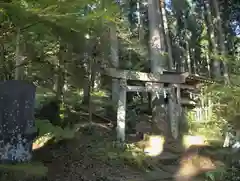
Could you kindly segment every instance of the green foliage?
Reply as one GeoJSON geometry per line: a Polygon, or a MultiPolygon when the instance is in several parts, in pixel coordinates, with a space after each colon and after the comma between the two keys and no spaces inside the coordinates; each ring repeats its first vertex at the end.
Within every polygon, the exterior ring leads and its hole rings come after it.
{"type": "MultiPolygon", "coordinates": [[[[82,63],[84,58],[82,57],[84,51],[89,48],[90,52],[98,37],[101,37],[103,33],[102,28],[106,29],[106,26],[109,22],[114,20],[120,10],[111,1],[104,1],[104,5],[94,0],[88,1],[84,0],[58,1],[53,0],[36,2],[31,0],[25,0],[17,1],[13,0],[11,1],[5,1],[0,3],[1,9],[1,36],[0,34],[1,46],[5,49],[0,51],[5,52],[5,56],[1,61],[2,66],[1,69],[1,79],[12,79],[15,69],[14,58],[15,60],[16,41],[15,43],[17,29],[20,28],[20,40],[19,45],[21,46],[20,50],[21,56],[24,56],[24,69],[27,69],[27,75],[25,79],[36,82],[41,85],[51,87],[55,82],[55,75],[65,72],[68,76],[64,76],[67,80],[69,75],[73,76],[74,75],[79,79],[83,78],[84,74],[82,63]],[[69,44],[67,53],[68,55],[67,62],[72,66],[61,66],[57,68],[59,51],[60,39],[65,44],[69,44]],[[85,37],[86,34],[90,34],[91,38],[93,39],[93,43],[88,43],[85,37]],[[73,70],[69,67],[75,67],[77,74],[73,73],[73,70]],[[82,65],[81,67],[76,66],[76,64],[82,65]],[[81,42],[81,46],[79,46],[79,42],[81,42]]],[[[93,55],[89,54],[90,58],[93,55]]]]}
{"type": "Polygon", "coordinates": [[[136,146],[133,144],[125,144],[114,141],[112,141],[116,139],[115,137],[115,133],[111,134],[106,137],[102,136],[99,135],[101,135],[94,125],[90,125],[81,129],[81,134],[88,137],[84,138],[88,140],[88,147],[87,152],[91,157],[95,159],[100,160],[103,162],[107,162],[107,164],[120,165],[124,164],[130,166],[134,167],[134,168],[146,170],[148,167],[147,162],[146,164],[145,160],[147,157],[142,151],[142,149],[140,149],[136,146]]]}
{"type": "Polygon", "coordinates": [[[213,171],[209,171],[204,174],[206,179],[206,181],[215,181],[224,180],[224,176],[225,176],[227,172],[226,173],[226,168],[223,166],[219,166],[218,168],[213,171]]]}
{"type": "Polygon", "coordinates": [[[144,170],[148,169],[149,165],[147,164],[145,160],[146,160],[147,156],[143,153],[141,149],[137,147],[133,144],[127,144],[125,150],[123,152],[119,153],[119,159],[125,160],[124,161],[125,163],[131,166],[133,166],[139,169],[143,169],[144,170]]]}
{"type": "Polygon", "coordinates": [[[51,100],[53,99],[55,95],[54,94],[52,91],[46,88],[44,88],[38,87],[36,92],[36,96],[35,100],[36,98],[35,104],[35,108],[39,109],[39,107],[40,109],[42,105],[50,99],[51,100]]]}
{"type": "Polygon", "coordinates": [[[239,160],[238,163],[236,162],[230,165],[229,168],[226,169],[226,171],[224,175],[224,180],[239,181],[240,179],[240,171],[239,167],[240,169],[239,160]]]}
{"type": "Polygon", "coordinates": [[[39,137],[48,135],[50,138],[56,140],[54,141],[59,141],[65,139],[70,139],[74,138],[76,130],[77,130],[78,125],[73,126],[73,128],[65,127],[67,128],[62,128],[59,126],[55,126],[51,124],[48,120],[35,120],[36,126],[39,130],[39,137]]]}
{"type": "Polygon", "coordinates": [[[240,179],[240,174],[239,165],[238,161],[232,161],[232,163],[228,164],[226,165],[228,166],[220,166],[216,169],[213,171],[206,172],[204,175],[206,181],[226,181],[224,180],[233,181],[239,181],[240,179]]]}
{"type": "Polygon", "coordinates": [[[227,122],[220,118],[215,114],[213,112],[211,119],[210,117],[208,121],[198,122],[194,117],[192,112],[188,112],[188,116],[187,116],[189,127],[189,134],[194,135],[200,135],[204,136],[207,140],[212,141],[223,141],[223,136],[222,136],[225,131],[227,124],[227,122]]]}
{"type": "Polygon", "coordinates": [[[232,126],[236,127],[235,128],[239,127],[240,123],[238,119],[237,121],[235,118],[239,113],[240,107],[240,90],[238,85],[233,85],[235,84],[223,86],[217,84],[215,85],[209,86],[207,89],[207,93],[211,96],[214,103],[214,109],[215,113],[220,120],[221,118],[221,121],[226,122],[232,126]]]}
{"type": "Polygon", "coordinates": [[[148,169],[149,165],[145,161],[147,157],[142,151],[142,150],[137,147],[133,144],[124,144],[120,146],[119,147],[119,143],[112,141],[107,140],[109,141],[103,141],[101,142],[99,141],[94,144],[91,144],[91,148],[88,151],[94,158],[102,160],[112,164],[124,164],[140,169],[144,170],[148,169]]]}

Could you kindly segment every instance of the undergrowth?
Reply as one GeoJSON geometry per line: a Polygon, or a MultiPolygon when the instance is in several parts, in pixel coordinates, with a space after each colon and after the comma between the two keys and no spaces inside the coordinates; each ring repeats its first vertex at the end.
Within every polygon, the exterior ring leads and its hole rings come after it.
{"type": "Polygon", "coordinates": [[[39,131],[39,135],[38,138],[45,137],[43,136],[47,135],[52,138],[53,138],[57,141],[64,139],[70,139],[74,138],[75,134],[76,130],[77,132],[78,125],[74,125],[73,127],[67,127],[63,128],[59,126],[54,126],[54,125],[49,122],[51,121],[45,120],[36,120],[35,122],[37,127],[39,131]]]}
{"type": "Polygon", "coordinates": [[[139,148],[134,145],[129,144],[123,145],[120,147],[117,143],[111,142],[113,143],[105,143],[100,145],[96,145],[96,146],[91,152],[91,153],[96,159],[100,159],[103,161],[109,161],[114,164],[115,163],[120,163],[125,164],[134,168],[142,170],[146,170],[148,167],[148,166],[145,161],[146,157],[146,156],[139,148]]]}
{"type": "Polygon", "coordinates": [[[234,161],[226,166],[222,166],[217,168],[216,170],[208,172],[204,174],[205,178],[206,181],[240,181],[240,165],[239,161],[234,161]]]}
{"type": "MultiPolygon", "coordinates": [[[[221,149],[224,153],[222,146],[224,141],[224,133],[226,132],[228,125],[229,127],[229,122],[224,119],[220,117],[215,113],[212,114],[212,117],[207,120],[200,121],[200,122],[196,121],[192,113],[190,111],[188,114],[189,134],[194,135],[199,135],[203,136],[210,145],[213,146],[218,149],[219,153],[217,152],[214,154],[221,154],[221,149]]],[[[223,159],[224,166],[222,165],[218,167],[213,171],[206,172],[204,175],[205,181],[240,181],[240,165],[239,161],[230,161],[233,160],[240,160],[236,156],[230,153],[229,152],[227,158],[223,159]]]]}
{"type": "Polygon", "coordinates": [[[223,120],[219,118],[214,114],[213,113],[212,117],[208,119],[210,120],[196,121],[192,112],[188,112],[187,116],[188,124],[188,131],[190,135],[200,135],[207,139],[208,141],[212,141],[223,142],[223,134],[225,130],[227,124],[226,121],[223,120]]]}
{"type": "Polygon", "coordinates": [[[90,154],[92,158],[99,159],[104,162],[108,162],[110,164],[121,164],[130,166],[136,169],[145,170],[149,168],[149,166],[145,161],[147,157],[142,150],[134,144],[127,144],[121,143],[114,141],[115,139],[114,135],[109,135],[109,137],[107,138],[102,137],[91,127],[87,127],[83,132],[84,135],[88,134],[89,136],[89,141],[88,154],[90,154]]]}

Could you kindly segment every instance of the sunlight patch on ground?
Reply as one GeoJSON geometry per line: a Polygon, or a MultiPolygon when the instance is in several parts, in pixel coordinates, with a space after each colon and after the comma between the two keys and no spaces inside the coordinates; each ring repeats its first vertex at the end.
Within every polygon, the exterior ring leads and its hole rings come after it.
{"type": "Polygon", "coordinates": [[[75,132],[77,132],[81,130],[82,128],[86,128],[92,126],[93,126],[105,129],[109,131],[110,131],[113,125],[110,124],[112,123],[106,124],[104,124],[92,122],[87,122],[85,123],[80,123],[75,125],[75,132]]]}
{"type": "Polygon", "coordinates": [[[184,135],[183,140],[183,145],[185,148],[186,149],[187,149],[192,146],[195,145],[201,146],[202,145],[206,145],[206,139],[202,136],[196,136],[188,135],[184,135]]]}
{"type": "Polygon", "coordinates": [[[38,149],[42,147],[46,144],[47,144],[48,141],[52,139],[53,139],[54,135],[51,133],[48,133],[44,134],[44,135],[37,138],[33,143],[32,149],[34,150],[38,149]]]}
{"type": "MultiPolygon", "coordinates": [[[[107,95],[105,94],[107,93],[101,90],[98,91],[94,91],[91,95],[93,96],[102,97],[106,97],[107,95]]],[[[84,92],[83,89],[79,89],[73,93],[77,94],[75,95],[83,96],[84,92]]]]}
{"type": "Polygon", "coordinates": [[[96,91],[92,93],[92,96],[102,97],[106,97],[106,95],[107,97],[106,92],[99,90],[100,91],[96,91]]]}
{"type": "Polygon", "coordinates": [[[160,155],[163,151],[163,147],[165,140],[163,136],[152,135],[147,138],[148,143],[147,143],[145,148],[144,149],[144,153],[149,156],[156,156],[160,155]]]}
{"type": "Polygon", "coordinates": [[[194,179],[192,178],[202,173],[214,170],[217,168],[215,164],[210,158],[203,156],[198,155],[195,153],[191,154],[189,154],[185,156],[181,159],[180,167],[176,175],[175,174],[176,180],[176,181],[189,180],[194,179]]]}

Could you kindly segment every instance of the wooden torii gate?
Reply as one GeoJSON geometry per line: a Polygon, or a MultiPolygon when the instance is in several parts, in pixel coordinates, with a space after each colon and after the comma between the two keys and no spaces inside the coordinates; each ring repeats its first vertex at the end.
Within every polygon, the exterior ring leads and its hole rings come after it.
{"type": "Polygon", "coordinates": [[[163,135],[165,136],[169,135],[169,128],[171,128],[172,136],[177,139],[178,135],[178,124],[181,112],[181,100],[180,92],[181,84],[185,83],[185,79],[188,77],[188,73],[167,72],[159,73],[148,73],[126,70],[122,70],[114,68],[105,68],[104,73],[114,79],[118,79],[120,83],[119,90],[118,100],[117,105],[117,136],[120,141],[125,141],[125,135],[126,119],[125,121],[126,113],[126,92],[149,92],[154,93],[157,95],[164,93],[168,93],[169,97],[168,110],[168,119],[166,116],[166,110],[162,108],[165,107],[160,99],[161,96],[157,96],[153,102],[153,111],[152,109],[153,116],[152,121],[156,123],[160,123],[160,127],[164,124],[168,126],[163,126],[161,130],[163,135]],[[145,86],[133,86],[127,85],[127,80],[131,80],[143,82],[145,86]]]}

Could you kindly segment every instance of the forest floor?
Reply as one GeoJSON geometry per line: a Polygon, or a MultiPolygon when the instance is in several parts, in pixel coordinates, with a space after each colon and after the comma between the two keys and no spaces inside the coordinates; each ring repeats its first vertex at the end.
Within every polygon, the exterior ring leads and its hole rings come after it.
{"type": "MultiPolygon", "coordinates": [[[[52,144],[47,145],[34,151],[34,163],[41,162],[48,170],[46,176],[42,177],[33,177],[29,175],[22,180],[27,181],[108,181],[169,181],[173,180],[180,181],[199,180],[206,180],[202,173],[218,169],[218,166],[222,166],[224,162],[218,161],[219,150],[210,150],[208,154],[206,149],[204,154],[201,153],[202,148],[194,147],[192,150],[179,153],[179,148],[174,148],[174,146],[167,145],[165,151],[158,156],[150,157],[143,155],[141,151],[134,147],[120,147],[116,145],[115,139],[115,132],[105,124],[93,124],[92,122],[91,126],[84,124],[76,134],[75,138],[70,140],[65,140],[52,144]]],[[[15,181],[19,181],[23,179],[12,179],[15,181]]],[[[25,171],[29,170],[27,167],[25,171]]]]}
{"type": "Polygon", "coordinates": [[[112,145],[108,145],[112,142],[110,132],[105,128],[100,126],[93,129],[95,130],[89,130],[85,128],[83,132],[79,132],[75,139],[73,140],[43,148],[42,150],[37,151],[35,155],[37,159],[43,161],[48,170],[47,180],[52,181],[72,181],[85,180],[83,181],[100,180],[104,181],[113,180],[129,180],[131,176],[131,180],[143,180],[141,173],[138,169],[135,169],[118,160],[117,159],[117,152],[112,145]]]}
{"type": "MultiPolygon", "coordinates": [[[[34,157],[33,162],[41,162],[48,170],[46,176],[34,178],[26,173],[30,181],[113,181],[171,181],[169,180],[185,181],[193,179],[196,180],[205,180],[202,173],[211,170],[217,169],[218,165],[222,165],[222,162],[217,161],[208,155],[201,155],[198,148],[195,148],[189,151],[180,152],[181,148],[181,144],[177,146],[169,144],[164,146],[164,150],[159,156],[151,157],[144,155],[142,151],[132,144],[128,144],[123,148],[116,144],[116,133],[112,129],[108,123],[100,123],[88,124],[83,123],[88,120],[85,114],[82,118],[85,120],[81,124],[86,126],[81,126],[73,139],[61,141],[57,143],[47,145],[34,151],[34,157]]],[[[75,116],[68,119],[79,119],[79,113],[75,116]]],[[[101,105],[101,102],[96,101],[96,105],[101,105]]],[[[215,150],[211,155],[218,155],[215,150]]],[[[93,112],[98,112],[95,107],[93,112]]],[[[29,180],[25,178],[24,177],[23,181],[29,180]]],[[[94,121],[97,117],[93,116],[94,121]]],[[[13,179],[15,181],[22,179],[13,179]]],[[[95,106],[98,108],[102,106],[95,106]]]]}
{"type": "MultiPolygon", "coordinates": [[[[77,181],[81,180],[86,181],[153,181],[166,180],[164,181],[176,180],[187,180],[198,175],[204,171],[212,170],[216,169],[216,165],[211,159],[204,156],[199,156],[196,151],[192,152],[188,152],[185,156],[175,153],[166,152],[157,157],[151,158],[143,156],[132,149],[126,150],[127,149],[122,150],[114,145],[113,139],[114,139],[113,133],[107,127],[107,125],[101,124],[94,124],[96,125],[86,128],[82,128],[74,140],[68,141],[62,141],[55,145],[50,145],[37,150],[34,155],[35,160],[43,162],[48,169],[47,177],[43,180],[52,181],[77,181]]],[[[203,180],[201,176],[197,179],[203,180]]]]}

